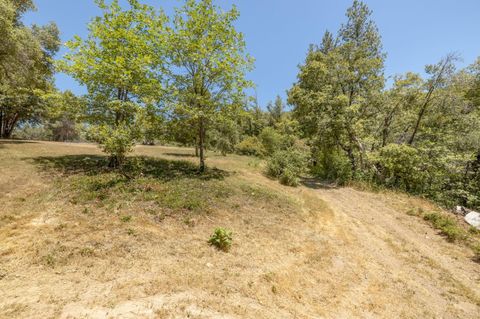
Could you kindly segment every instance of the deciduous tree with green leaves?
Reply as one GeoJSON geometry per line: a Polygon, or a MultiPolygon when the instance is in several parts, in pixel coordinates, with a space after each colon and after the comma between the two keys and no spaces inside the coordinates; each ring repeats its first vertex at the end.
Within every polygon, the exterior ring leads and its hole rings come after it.
{"type": "Polygon", "coordinates": [[[0,0],[0,127],[0,138],[10,138],[17,124],[34,119],[42,112],[42,96],[53,89],[53,58],[59,48],[60,43],[59,36],[59,31],[56,25],[52,23],[42,26],[34,25],[30,27],[24,25],[21,20],[24,13],[34,8],[33,2],[28,0],[17,1],[7,0],[0,0]]]}
{"type": "Polygon", "coordinates": [[[66,44],[70,51],[60,63],[61,69],[72,76],[87,87],[89,97],[88,114],[91,125],[90,138],[99,143],[105,152],[110,155],[110,166],[115,167],[120,166],[133,146],[140,133],[137,123],[139,110],[149,104],[159,102],[164,91],[163,80],[164,71],[163,60],[167,34],[166,29],[167,18],[163,12],[158,12],[152,7],[141,4],[136,0],[128,0],[129,8],[125,10],[120,5],[118,0],[114,0],[109,5],[103,0],[96,0],[97,5],[103,12],[102,16],[95,18],[89,25],[89,35],[85,40],[77,36],[66,44]]]}
{"type": "Polygon", "coordinates": [[[252,68],[253,60],[245,51],[245,42],[242,34],[235,29],[234,22],[238,19],[239,13],[236,7],[225,12],[213,4],[212,0],[187,0],[182,8],[177,10],[173,19],[173,25],[169,45],[169,54],[172,66],[171,71],[177,99],[175,105],[178,113],[195,123],[197,132],[200,162],[200,171],[205,171],[205,152],[207,129],[213,123],[217,123],[224,118],[233,116],[240,108],[244,107],[244,89],[252,84],[245,79],[246,73],[252,68]]]}
{"type": "Polygon", "coordinates": [[[347,11],[347,23],[342,25],[335,40],[332,34],[327,31],[320,46],[311,46],[304,65],[300,67],[298,81],[289,92],[289,103],[294,106],[294,115],[299,119],[305,136],[310,139],[311,144],[334,151],[340,150],[350,160],[352,173],[356,173],[364,166],[365,154],[372,143],[371,136],[372,123],[379,106],[378,100],[384,85],[383,69],[385,55],[382,50],[381,39],[377,28],[371,17],[372,12],[363,2],[355,0],[352,5],[347,11]]]}

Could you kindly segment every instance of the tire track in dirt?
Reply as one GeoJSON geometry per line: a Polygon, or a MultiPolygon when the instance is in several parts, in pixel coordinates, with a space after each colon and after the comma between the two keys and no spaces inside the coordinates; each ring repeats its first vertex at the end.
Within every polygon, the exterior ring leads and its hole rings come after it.
{"type": "MultiPolygon", "coordinates": [[[[469,259],[469,250],[447,242],[421,221],[389,205],[388,201],[395,200],[381,195],[359,191],[349,188],[319,188],[313,189],[305,187],[293,188],[284,187],[260,175],[244,172],[245,178],[296,198],[303,205],[303,213],[310,227],[323,236],[325,244],[324,250],[328,255],[330,263],[322,263],[324,275],[328,279],[323,279],[322,306],[327,310],[322,315],[328,318],[339,318],[355,316],[364,318],[377,317],[416,318],[420,316],[427,318],[476,318],[480,312],[480,278],[477,265],[469,259]],[[323,298],[326,294],[331,294],[327,299],[323,298]]],[[[285,267],[285,271],[293,271],[298,264],[298,260],[285,267]]]]}

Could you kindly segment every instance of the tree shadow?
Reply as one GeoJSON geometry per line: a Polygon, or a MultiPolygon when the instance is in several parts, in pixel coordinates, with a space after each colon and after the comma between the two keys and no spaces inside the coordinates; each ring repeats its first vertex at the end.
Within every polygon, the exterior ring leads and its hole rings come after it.
{"type": "Polygon", "coordinates": [[[337,187],[335,184],[329,183],[321,180],[317,178],[304,178],[299,182],[303,185],[308,188],[315,189],[336,189],[337,187]]]}
{"type": "Polygon", "coordinates": [[[163,153],[163,155],[168,156],[176,157],[193,158],[195,157],[195,154],[179,153],[163,153]]]}
{"type": "Polygon", "coordinates": [[[4,144],[7,145],[27,144],[36,144],[39,142],[35,141],[19,140],[10,140],[0,139],[0,145],[4,144]]]}
{"type": "Polygon", "coordinates": [[[187,161],[161,159],[141,156],[133,157],[129,157],[127,162],[121,169],[115,170],[108,167],[108,158],[105,156],[91,155],[67,155],[56,157],[43,157],[29,158],[44,171],[56,171],[68,175],[80,174],[93,176],[104,173],[117,172],[133,178],[140,177],[151,177],[163,181],[169,181],[174,179],[189,178],[197,178],[203,180],[222,179],[228,176],[228,172],[215,168],[208,168],[205,173],[200,173],[197,165],[187,161]]]}

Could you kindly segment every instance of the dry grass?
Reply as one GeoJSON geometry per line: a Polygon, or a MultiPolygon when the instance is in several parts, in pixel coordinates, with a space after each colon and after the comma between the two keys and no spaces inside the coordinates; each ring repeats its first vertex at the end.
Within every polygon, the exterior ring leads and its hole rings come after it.
{"type": "Polygon", "coordinates": [[[415,223],[416,218],[406,215],[403,209],[412,203],[383,194],[363,193],[349,189],[331,189],[287,188],[260,175],[262,163],[248,157],[209,155],[210,170],[204,177],[197,174],[192,150],[162,147],[138,147],[135,156],[137,165],[130,168],[127,176],[106,170],[103,157],[95,146],[87,144],[27,143],[0,141],[0,208],[0,318],[339,318],[349,317],[432,318],[440,316],[472,318],[480,311],[477,265],[470,261],[469,251],[444,241],[423,223],[415,223]],[[233,245],[227,254],[209,246],[207,240],[217,226],[233,230],[233,245]],[[378,210],[389,211],[384,219],[378,210]],[[425,243],[425,233],[434,239],[425,243]]]}

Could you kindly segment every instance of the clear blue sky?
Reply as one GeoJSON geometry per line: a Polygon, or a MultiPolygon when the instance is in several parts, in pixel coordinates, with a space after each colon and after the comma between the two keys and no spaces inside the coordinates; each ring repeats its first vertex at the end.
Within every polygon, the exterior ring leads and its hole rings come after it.
{"type": "MultiPolygon", "coordinates": [[[[236,3],[242,13],[237,26],[245,35],[249,53],[256,58],[255,69],[248,77],[256,83],[260,105],[264,106],[278,94],[284,97],[287,89],[295,82],[299,63],[303,62],[309,43],[319,43],[325,30],[336,31],[345,20],[345,12],[353,0],[216,0],[222,7],[229,8],[232,3],[236,3]]],[[[386,62],[386,75],[389,76],[408,71],[423,72],[424,65],[434,63],[449,52],[458,52],[465,61],[458,66],[470,65],[480,54],[480,0],[366,0],[382,35],[384,48],[388,55],[386,62]]],[[[25,22],[42,24],[54,20],[60,28],[63,42],[70,39],[75,35],[86,36],[86,24],[99,13],[92,0],[35,0],[38,10],[25,16],[25,22]]],[[[57,87],[62,90],[69,89],[77,93],[86,92],[75,81],[64,75],[57,75],[57,87]]],[[[182,2],[175,0],[144,0],[144,2],[156,6],[162,6],[168,13],[182,2]]]]}

